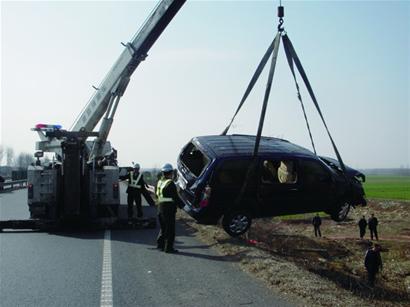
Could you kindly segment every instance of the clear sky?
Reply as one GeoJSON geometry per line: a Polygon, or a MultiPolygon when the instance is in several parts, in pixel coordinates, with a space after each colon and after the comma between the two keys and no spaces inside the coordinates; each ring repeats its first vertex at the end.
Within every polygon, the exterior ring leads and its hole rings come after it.
{"type": "MultiPolygon", "coordinates": [[[[148,57],[135,72],[119,107],[109,139],[118,151],[120,164],[129,165],[133,160],[145,167],[159,166],[168,161],[174,164],[181,148],[194,136],[220,133],[228,123],[260,59],[276,33],[278,1],[188,1],[183,7],[150,51],[148,57]]],[[[296,49],[310,79],[330,130],[346,163],[354,167],[365,168],[410,166],[410,1],[282,1],[285,7],[285,28],[296,49]]],[[[98,86],[123,49],[120,42],[126,42],[133,36],[156,4],[150,1],[106,2],[29,2],[1,1],[1,144],[12,147],[17,151],[33,152],[37,134],[29,130],[37,123],[57,123],[68,129],[93,93],[92,85],[98,86]]],[[[263,135],[282,137],[311,149],[310,143],[290,72],[281,46],[263,135]]],[[[267,70],[229,132],[255,134],[266,81],[267,70]]],[[[334,156],[322,125],[305,90],[302,92],[319,154],[334,156]]]]}

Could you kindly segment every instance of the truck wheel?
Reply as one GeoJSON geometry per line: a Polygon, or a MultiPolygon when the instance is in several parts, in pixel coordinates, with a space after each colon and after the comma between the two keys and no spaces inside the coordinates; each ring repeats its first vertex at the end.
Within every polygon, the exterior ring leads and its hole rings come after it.
{"type": "Polygon", "coordinates": [[[348,202],[345,201],[338,205],[338,206],[336,210],[335,210],[331,213],[331,217],[334,221],[339,222],[344,221],[347,217],[350,210],[351,206],[348,202]]]}
{"type": "Polygon", "coordinates": [[[225,214],[222,220],[222,224],[223,228],[230,236],[235,237],[241,235],[247,231],[250,228],[252,219],[251,218],[250,214],[244,211],[234,211],[227,214],[225,214]]]}

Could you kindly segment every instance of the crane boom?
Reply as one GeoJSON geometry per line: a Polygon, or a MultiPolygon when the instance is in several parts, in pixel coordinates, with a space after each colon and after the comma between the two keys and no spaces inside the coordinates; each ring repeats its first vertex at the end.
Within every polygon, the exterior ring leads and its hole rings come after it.
{"type": "Polygon", "coordinates": [[[90,155],[90,159],[100,154],[109,133],[120,98],[124,93],[129,82],[131,76],[140,63],[145,59],[149,50],[176,14],[187,0],[162,0],[154,9],[143,25],[130,42],[124,44],[125,48],[89,101],[83,111],[78,117],[71,130],[76,131],[84,130],[90,132],[96,127],[99,121],[103,118],[99,132],[99,136],[95,142],[92,151],[90,155]]]}
{"type": "MultiPolygon", "coordinates": [[[[127,44],[122,43],[125,48],[84,108],[75,121],[70,132],[91,133],[100,121],[102,119],[98,134],[88,154],[88,160],[90,161],[109,153],[112,147],[106,141],[112,125],[114,116],[120,99],[123,95],[128,85],[131,76],[140,63],[145,59],[149,50],[159,37],[186,1],[187,0],[161,0],[151,13],[139,30],[127,44]]],[[[62,153],[61,146],[62,139],[47,136],[45,130],[54,129],[47,127],[52,125],[47,125],[39,124],[32,130],[37,132],[41,140],[36,143],[36,149],[45,152],[54,152],[60,157],[62,153]],[[39,126],[48,126],[44,128],[39,126]]]]}

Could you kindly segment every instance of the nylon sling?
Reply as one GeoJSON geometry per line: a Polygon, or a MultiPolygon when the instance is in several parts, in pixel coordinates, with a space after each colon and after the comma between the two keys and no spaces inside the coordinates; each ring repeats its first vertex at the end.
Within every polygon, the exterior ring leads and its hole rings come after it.
{"type": "Polygon", "coordinates": [[[272,57],[270,69],[264,97],[258,129],[256,138],[255,142],[254,153],[253,152],[254,158],[256,157],[258,153],[260,140],[263,128],[266,112],[267,107],[270,93],[274,74],[276,66],[277,59],[279,47],[280,45],[280,32],[278,32],[274,40],[274,48],[272,53],[272,57]]]}
{"type": "Polygon", "coordinates": [[[280,32],[278,32],[273,42],[274,46],[272,53],[272,58],[266,87],[260,118],[257,134],[256,136],[252,162],[250,164],[245,177],[244,183],[243,183],[239,194],[235,201],[235,205],[239,205],[241,202],[248,185],[249,180],[257,168],[257,157],[259,149],[260,141],[264,123],[270,93],[274,74],[276,66],[277,59],[280,43],[280,32]]]}
{"type": "Polygon", "coordinates": [[[297,95],[298,99],[300,102],[302,109],[304,117],[308,131],[311,142],[315,155],[317,155],[317,154],[313,138],[308,120],[305,109],[301,94],[300,93],[300,88],[295,74],[293,62],[293,59],[290,52],[288,44],[284,41],[283,43],[286,56],[289,66],[295,82],[295,84],[297,91],[297,95]]]}
{"type": "Polygon", "coordinates": [[[258,79],[263,70],[271,55],[274,49],[276,40],[278,40],[277,35],[270,45],[265,53],[248,85],[248,86],[243,96],[235,113],[230,122],[223,132],[222,131],[221,135],[226,135],[232,124],[236,116],[240,110],[249,95],[258,79]]]}
{"type": "Polygon", "coordinates": [[[292,58],[303,80],[313,102],[319,114],[324,125],[330,140],[331,140],[332,145],[343,172],[345,172],[346,169],[335,143],[332,137],[325,121],[322,113],[311,86],[306,74],[300,61],[287,34],[282,36],[283,42],[289,52],[289,54],[292,58]]]}

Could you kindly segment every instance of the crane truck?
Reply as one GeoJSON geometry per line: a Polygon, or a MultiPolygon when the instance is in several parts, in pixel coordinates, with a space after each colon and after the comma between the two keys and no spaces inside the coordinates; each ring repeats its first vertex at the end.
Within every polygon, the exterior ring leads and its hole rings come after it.
{"type": "Polygon", "coordinates": [[[47,229],[64,227],[65,225],[77,227],[80,225],[107,228],[135,228],[156,227],[155,219],[142,219],[122,220],[119,216],[120,195],[119,186],[119,168],[116,161],[116,151],[107,140],[119,103],[130,81],[131,76],[142,61],[147,57],[147,53],[183,5],[186,0],[161,0],[151,13],[140,29],[128,43],[122,43],[124,49],[119,57],[101,83],[69,131],[65,130],[59,125],[38,124],[32,129],[38,133],[40,140],[36,144],[36,150],[37,164],[28,167],[28,205],[31,219],[0,221],[0,230],[7,229],[47,229]],[[54,162],[48,165],[42,165],[39,158],[43,156],[45,152],[54,153],[56,158],[54,162]],[[94,130],[101,121],[98,132],[94,130]]]}

